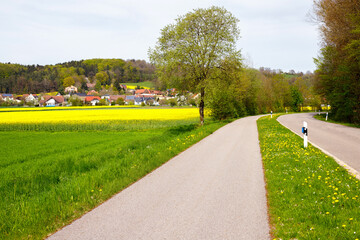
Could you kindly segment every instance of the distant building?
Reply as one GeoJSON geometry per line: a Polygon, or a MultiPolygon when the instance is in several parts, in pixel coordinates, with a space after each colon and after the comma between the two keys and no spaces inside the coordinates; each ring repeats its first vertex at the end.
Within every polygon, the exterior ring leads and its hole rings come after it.
{"type": "Polygon", "coordinates": [[[64,102],[64,97],[62,96],[52,96],[46,95],[44,96],[43,96],[39,103],[39,104],[43,106],[50,107],[61,106],[64,102]]]}
{"type": "Polygon", "coordinates": [[[100,93],[96,92],[98,91],[92,90],[88,92],[87,95],[97,95],[100,93]]]}
{"type": "Polygon", "coordinates": [[[85,99],[85,103],[88,104],[92,104],[90,105],[94,106],[98,103],[99,103],[101,98],[98,96],[87,96],[85,99]]]}
{"type": "Polygon", "coordinates": [[[78,88],[74,86],[69,86],[71,87],[66,87],[64,91],[67,93],[77,93],[78,92],[78,88]]]}

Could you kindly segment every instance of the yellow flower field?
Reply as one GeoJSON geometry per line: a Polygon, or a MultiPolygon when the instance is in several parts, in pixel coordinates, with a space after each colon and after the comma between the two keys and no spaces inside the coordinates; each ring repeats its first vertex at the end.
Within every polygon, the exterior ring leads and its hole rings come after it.
{"type": "MultiPolygon", "coordinates": [[[[134,89],[134,91],[137,87],[137,85],[126,85],[127,87],[127,89],[134,89]]],[[[143,86],[142,88],[145,89],[151,89],[151,88],[143,86]]]]}
{"type": "Polygon", "coordinates": [[[129,109],[124,108],[120,109],[102,109],[80,110],[62,110],[40,111],[7,112],[0,112],[0,124],[23,123],[76,123],[98,121],[125,120],[178,120],[198,117],[199,113],[197,108],[182,108],[160,109],[141,108],[129,109]]]}

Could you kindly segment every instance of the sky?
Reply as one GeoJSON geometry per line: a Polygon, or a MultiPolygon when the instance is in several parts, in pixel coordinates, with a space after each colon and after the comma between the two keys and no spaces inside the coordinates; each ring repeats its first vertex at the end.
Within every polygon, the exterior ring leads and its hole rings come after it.
{"type": "Polygon", "coordinates": [[[154,47],[160,35],[160,30],[167,25],[174,23],[176,18],[196,9],[214,6],[224,7],[240,20],[239,25],[241,38],[237,41],[237,46],[241,51],[247,65],[254,68],[265,67],[287,71],[294,70],[298,72],[314,71],[316,67],[312,58],[318,57],[320,46],[320,35],[317,26],[309,21],[308,14],[312,10],[313,0],[184,0],[180,1],[166,0],[33,0],[0,0],[0,62],[7,62],[23,64],[36,64],[43,65],[61,63],[74,60],[101,58],[142,59],[148,61],[148,49],[154,47]]]}

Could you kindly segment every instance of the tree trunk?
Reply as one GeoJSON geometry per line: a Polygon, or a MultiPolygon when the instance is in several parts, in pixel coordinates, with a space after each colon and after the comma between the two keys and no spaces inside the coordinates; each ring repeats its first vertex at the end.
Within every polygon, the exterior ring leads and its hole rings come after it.
{"type": "Polygon", "coordinates": [[[205,91],[204,87],[201,88],[200,97],[199,111],[200,115],[200,124],[203,125],[204,123],[204,97],[205,91]]]}

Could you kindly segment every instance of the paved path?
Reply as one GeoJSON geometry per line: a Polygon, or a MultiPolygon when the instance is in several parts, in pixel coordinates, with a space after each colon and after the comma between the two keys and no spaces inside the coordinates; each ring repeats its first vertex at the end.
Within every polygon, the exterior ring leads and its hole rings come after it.
{"type": "Polygon", "coordinates": [[[330,123],[318,120],[312,117],[316,113],[302,113],[300,114],[292,114],[280,116],[278,120],[281,124],[302,136],[301,129],[305,120],[308,124],[308,140],[318,146],[345,163],[360,173],[360,129],[348,127],[337,124],[330,123]]]}
{"type": "Polygon", "coordinates": [[[247,117],[227,125],[180,154],[156,170],[95,209],[53,235],[48,239],[185,239],[209,240],[234,239],[238,240],[243,239],[265,240],[270,238],[267,213],[264,179],[256,123],[257,117],[247,117]]]}

